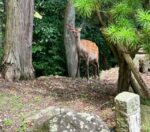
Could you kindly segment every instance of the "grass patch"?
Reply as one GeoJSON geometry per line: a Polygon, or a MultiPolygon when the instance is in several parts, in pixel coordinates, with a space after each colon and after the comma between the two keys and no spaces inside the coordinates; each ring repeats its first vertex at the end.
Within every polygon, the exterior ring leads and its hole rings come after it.
{"type": "Polygon", "coordinates": [[[142,125],[142,130],[145,132],[150,132],[150,99],[141,99],[141,111],[142,125]]]}
{"type": "Polygon", "coordinates": [[[13,125],[13,121],[10,119],[5,119],[3,122],[4,125],[7,126],[12,126],[13,125]]]}
{"type": "Polygon", "coordinates": [[[24,117],[20,123],[20,125],[18,129],[17,127],[17,132],[27,132],[28,125],[26,121],[25,122],[24,117]]]}
{"type": "Polygon", "coordinates": [[[6,93],[2,93],[4,92],[0,93],[0,110],[10,109],[14,111],[15,111],[19,110],[23,108],[23,105],[19,96],[6,93]]]}
{"type": "Polygon", "coordinates": [[[150,106],[145,105],[141,105],[141,111],[142,125],[142,130],[145,132],[150,132],[150,106]]]}
{"type": "Polygon", "coordinates": [[[148,122],[142,126],[143,131],[146,132],[150,132],[150,122],[148,122]]]}
{"type": "Polygon", "coordinates": [[[145,105],[150,106],[150,99],[141,99],[141,104],[145,105]]]}

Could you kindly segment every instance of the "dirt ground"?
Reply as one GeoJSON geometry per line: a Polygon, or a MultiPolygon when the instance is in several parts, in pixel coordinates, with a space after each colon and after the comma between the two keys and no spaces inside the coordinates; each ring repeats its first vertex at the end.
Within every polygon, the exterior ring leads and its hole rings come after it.
{"type": "MultiPolygon", "coordinates": [[[[72,78],[56,76],[42,77],[36,79],[31,81],[7,82],[0,78],[0,131],[2,130],[6,132],[15,132],[20,130],[19,126],[22,125],[23,127],[23,122],[27,114],[33,111],[38,111],[38,110],[46,108],[50,106],[55,106],[59,107],[68,108],[80,112],[84,112],[93,113],[98,115],[103,118],[103,120],[107,123],[110,128],[113,128],[115,124],[113,106],[114,108],[114,98],[116,94],[117,88],[118,67],[107,71],[102,71],[100,79],[90,79],[89,83],[85,78],[72,79],[72,78]]],[[[145,74],[144,79],[147,80],[147,83],[150,87],[150,76],[145,74]]]]}

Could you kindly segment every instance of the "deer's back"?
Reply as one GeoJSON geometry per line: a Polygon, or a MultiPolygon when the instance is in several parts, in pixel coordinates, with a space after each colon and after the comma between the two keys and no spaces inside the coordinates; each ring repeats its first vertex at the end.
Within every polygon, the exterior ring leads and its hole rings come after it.
{"type": "Polygon", "coordinates": [[[80,42],[81,49],[85,54],[86,52],[87,56],[89,56],[91,60],[96,58],[97,60],[99,55],[99,50],[96,44],[96,43],[93,42],[89,40],[84,40],[83,38],[80,42]]]}
{"type": "Polygon", "coordinates": [[[82,39],[80,43],[81,46],[83,50],[88,51],[86,52],[91,53],[98,54],[99,52],[97,45],[93,42],[89,40],[86,40],[82,39]]]}

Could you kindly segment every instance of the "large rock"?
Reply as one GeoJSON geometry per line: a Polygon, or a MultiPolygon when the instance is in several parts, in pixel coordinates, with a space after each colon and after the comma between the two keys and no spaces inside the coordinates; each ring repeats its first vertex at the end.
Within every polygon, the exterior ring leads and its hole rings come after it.
{"type": "Polygon", "coordinates": [[[110,132],[109,128],[107,126],[102,120],[101,118],[95,115],[90,114],[86,113],[77,113],[77,112],[59,108],[51,107],[50,107],[35,114],[34,114],[26,119],[28,126],[28,130],[26,131],[33,132],[110,132]]]}

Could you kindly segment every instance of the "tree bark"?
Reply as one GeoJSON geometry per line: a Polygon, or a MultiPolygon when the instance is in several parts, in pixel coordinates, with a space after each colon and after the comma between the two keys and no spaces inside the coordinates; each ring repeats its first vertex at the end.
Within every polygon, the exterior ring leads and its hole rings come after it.
{"type": "Polygon", "coordinates": [[[133,75],[131,75],[131,86],[134,92],[140,95],[140,97],[145,98],[145,95],[144,95],[140,86],[133,75]]]}
{"type": "Polygon", "coordinates": [[[118,93],[122,92],[123,91],[128,91],[129,89],[131,77],[131,71],[128,66],[123,57],[122,59],[119,63],[119,69],[118,84],[118,93]]]}
{"type": "Polygon", "coordinates": [[[116,58],[117,58],[119,64],[118,83],[118,93],[119,93],[123,91],[128,91],[129,89],[131,77],[131,71],[128,66],[125,60],[122,55],[122,51],[121,53],[117,48],[116,45],[115,45],[111,43],[106,40],[106,41],[108,45],[111,49],[111,50],[116,58]]]}
{"type": "Polygon", "coordinates": [[[33,22],[33,18],[34,4],[34,0],[9,0],[8,2],[7,0],[6,17],[6,24],[5,39],[4,50],[3,69],[3,76],[6,80],[10,81],[22,79],[30,79],[34,77],[34,70],[32,64],[32,42],[33,22]]]}
{"type": "Polygon", "coordinates": [[[96,10],[97,15],[99,22],[102,28],[103,26],[103,29],[106,25],[106,23],[104,22],[100,13],[99,10],[96,10]]]}
{"type": "MultiPolygon", "coordinates": [[[[3,27],[4,21],[5,7],[4,0],[0,1],[4,4],[0,5],[1,10],[0,13],[1,11],[0,18],[0,48],[3,48],[3,44],[4,34],[4,25],[3,27]]],[[[0,59],[1,59],[1,58],[0,57],[0,59]]]]}
{"type": "Polygon", "coordinates": [[[65,18],[64,33],[64,42],[65,46],[66,54],[67,61],[68,73],[70,77],[75,77],[77,72],[78,61],[78,57],[77,50],[75,42],[75,38],[72,32],[71,33],[67,27],[67,25],[69,25],[73,27],[75,27],[75,9],[73,5],[72,0],[68,0],[68,2],[65,14],[65,18]]]}

